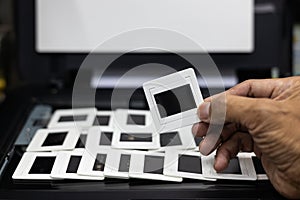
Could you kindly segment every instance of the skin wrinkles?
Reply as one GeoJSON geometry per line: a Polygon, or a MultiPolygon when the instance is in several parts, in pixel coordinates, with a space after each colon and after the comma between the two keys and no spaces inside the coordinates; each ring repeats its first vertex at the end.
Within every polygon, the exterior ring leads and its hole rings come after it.
{"type": "MultiPolygon", "coordinates": [[[[263,166],[271,182],[277,191],[287,198],[300,198],[300,109],[300,77],[291,77],[282,79],[248,80],[234,87],[223,93],[207,98],[204,103],[199,106],[198,112],[201,122],[195,125],[192,130],[195,135],[199,137],[205,136],[210,124],[222,124],[222,111],[225,106],[225,124],[221,133],[222,136],[215,147],[217,151],[214,168],[218,171],[224,170],[228,165],[231,158],[235,157],[238,152],[243,151],[247,152],[252,151],[261,159],[263,166]],[[212,121],[210,117],[212,113],[215,115],[212,121]]],[[[201,152],[205,150],[208,143],[205,137],[199,146],[201,152]]]]}

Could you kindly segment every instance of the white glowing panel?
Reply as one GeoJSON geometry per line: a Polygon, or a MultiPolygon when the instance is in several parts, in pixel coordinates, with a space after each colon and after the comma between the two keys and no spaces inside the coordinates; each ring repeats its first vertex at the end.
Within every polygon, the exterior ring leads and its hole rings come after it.
{"type": "MultiPolygon", "coordinates": [[[[147,0],[36,0],[36,50],[39,52],[89,52],[110,38],[121,33],[135,29],[152,27],[172,30],[182,34],[198,43],[205,49],[210,52],[252,52],[254,49],[254,0],[147,0]]],[[[153,45],[157,47],[167,42],[173,52],[199,52],[199,49],[192,45],[184,45],[180,42],[171,40],[166,41],[158,35],[154,36],[150,34],[145,35],[129,44],[127,41],[99,50],[101,52],[121,52],[132,51],[131,47],[140,40],[149,40],[153,41],[153,45]]]]}

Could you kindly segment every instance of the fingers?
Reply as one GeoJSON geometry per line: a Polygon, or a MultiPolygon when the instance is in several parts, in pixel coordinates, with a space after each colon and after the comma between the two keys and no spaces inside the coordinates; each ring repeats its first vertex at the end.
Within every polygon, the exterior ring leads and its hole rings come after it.
{"type": "MultiPolygon", "coordinates": [[[[200,147],[199,145],[199,150],[203,155],[207,155],[214,151],[219,145],[222,141],[226,141],[229,137],[237,131],[237,127],[233,124],[226,124],[228,125],[224,126],[222,130],[218,130],[214,129],[209,131],[217,132],[221,132],[221,135],[219,136],[214,134],[213,132],[213,137],[218,137],[216,138],[212,138],[211,134],[204,138],[203,142],[202,143],[200,147]],[[217,141],[216,143],[212,143],[215,141],[217,141]]],[[[193,130],[192,130],[195,137],[202,137],[206,135],[209,130],[209,125],[205,123],[198,123],[193,126],[193,130]]]]}
{"type": "MultiPolygon", "coordinates": [[[[282,88],[289,83],[284,79],[251,79],[253,80],[248,80],[241,83],[235,86],[224,92],[225,93],[229,95],[233,95],[247,97],[267,98],[271,98],[278,93],[274,92],[276,91],[280,88],[282,88]]],[[[217,95],[212,96],[205,99],[205,102],[210,102],[212,98],[213,98],[217,95]]]]}
{"type": "Polygon", "coordinates": [[[198,123],[194,124],[192,128],[192,132],[195,137],[202,137],[206,135],[209,125],[210,124],[199,122],[201,123],[198,123]]]}
{"type": "MultiPolygon", "coordinates": [[[[221,142],[228,140],[232,135],[238,131],[247,132],[247,130],[246,128],[233,123],[228,123],[230,124],[226,124],[221,131],[221,134],[216,143],[214,144],[212,144],[211,138],[210,136],[204,138],[202,145],[199,148],[200,152],[204,155],[208,155],[209,154],[217,148],[221,142]]],[[[194,124],[192,130],[193,133],[195,137],[201,137],[205,136],[208,133],[210,125],[206,123],[200,122],[201,123],[194,124]]],[[[213,129],[213,131],[220,131],[220,130],[213,129]]]]}
{"type": "Polygon", "coordinates": [[[198,115],[200,119],[201,120],[205,122],[206,122],[206,120],[210,118],[211,108],[211,98],[210,101],[204,102],[201,104],[200,105],[198,109],[198,115]]]}
{"type": "Polygon", "coordinates": [[[239,152],[240,151],[251,152],[253,149],[253,142],[252,138],[249,134],[240,132],[235,133],[237,134],[232,135],[232,137],[221,145],[217,151],[214,167],[216,171],[220,172],[227,168],[230,160],[235,157],[239,152]]]}
{"type": "MultiPolygon", "coordinates": [[[[229,123],[225,125],[224,126],[221,134],[224,140],[227,140],[231,135],[237,131],[247,132],[247,129],[244,127],[242,127],[237,124],[231,123],[229,123]]],[[[209,124],[201,122],[199,123],[194,124],[192,128],[192,132],[195,137],[202,137],[206,135],[209,127],[209,124]]]]}
{"type": "Polygon", "coordinates": [[[283,84],[281,84],[282,80],[278,79],[262,79],[260,80],[248,80],[241,83],[228,90],[227,93],[233,95],[248,97],[268,98],[271,98],[275,90],[283,84]]]}
{"type": "Polygon", "coordinates": [[[278,79],[268,79],[252,80],[248,80],[241,83],[226,91],[228,94],[247,97],[266,98],[271,98],[271,99],[275,98],[285,91],[288,88],[295,82],[300,80],[300,78],[298,77],[288,77],[290,78],[278,79]]]}
{"type": "Polygon", "coordinates": [[[198,111],[199,117],[201,121],[206,123],[217,124],[232,123],[239,124],[244,127],[248,129],[255,126],[255,125],[268,117],[268,115],[274,111],[273,101],[269,99],[257,98],[250,98],[232,95],[226,94],[224,93],[213,97],[210,102],[206,102],[200,105],[198,111]]]}
{"type": "MultiPolygon", "coordinates": [[[[241,83],[233,87],[225,92],[226,94],[240,96],[248,97],[265,98],[269,98],[273,99],[277,97],[287,90],[292,85],[296,82],[300,80],[300,77],[288,77],[290,78],[272,79],[266,79],[248,80],[241,83]]],[[[206,97],[205,101],[211,101],[211,99],[215,96],[212,96],[207,98],[206,97]]]]}
{"type": "MultiPolygon", "coordinates": [[[[238,121],[237,118],[241,117],[240,113],[244,113],[248,111],[252,111],[251,108],[255,111],[260,110],[255,108],[268,100],[273,99],[284,99],[287,95],[284,93],[288,93],[287,90],[300,81],[300,77],[289,77],[291,78],[279,79],[249,80],[239,84],[225,92],[210,97],[204,100],[206,101],[200,105],[198,111],[199,118],[204,122],[209,123],[222,123],[225,119],[227,123],[228,122],[232,122],[239,123],[239,119],[238,121]],[[255,98],[245,98],[247,97],[257,97],[255,98]],[[223,116],[228,115],[227,119],[223,116]]],[[[250,114],[250,118],[252,117],[250,114]]]]}
{"type": "Polygon", "coordinates": [[[201,123],[193,127],[193,131],[198,135],[202,135],[207,132],[206,136],[202,142],[199,148],[200,152],[204,155],[208,155],[215,149],[218,144],[218,140],[221,136],[226,139],[239,129],[234,127],[223,126],[225,123],[239,125],[244,128],[256,138],[258,133],[269,127],[262,122],[266,122],[266,119],[270,119],[270,116],[274,116],[278,115],[279,104],[272,100],[259,98],[250,98],[231,95],[221,94],[212,98],[210,102],[206,102],[206,104],[200,106],[198,111],[202,124],[201,123]],[[203,124],[203,122],[211,124],[208,126],[203,124]],[[260,130],[259,132],[255,131],[258,127],[260,130]],[[210,116],[207,118],[203,118],[203,116],[210,116]],[[208,104],[209,108],[205,108],[208,104]],[[200,130],[202,126],[203,130],[200,130]]]}

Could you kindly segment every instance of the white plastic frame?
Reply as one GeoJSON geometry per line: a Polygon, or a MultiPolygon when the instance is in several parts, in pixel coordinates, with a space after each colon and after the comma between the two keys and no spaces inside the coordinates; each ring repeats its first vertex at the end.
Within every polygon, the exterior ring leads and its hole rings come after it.
{"type": "MultiPolygon", "coordinates": [[[[69,151],[64,151],[58,152],[55,164],[54,165],[50,176],[53,178],[70,179],[90,180],[103,180],[104,178],[105,177],[86,176],[80,175],[76,173],[66,173],[67,169],[71,156],[82,156],[84,151],[80,149],[81,150],[69,151]]],[[[81,160],[82,162],[82,157],[81,160]]]]}
{"type": "MultiPolygon", "coordinates": [[[[38,157],[57,157],[57,152],[25,152],[22,157],[12,177],[14,179],[34,180],[50,180],[57,179],[50,176],[50,174],[29,174],[29,172],[37,156],[38,157]]],[[[56,159],[54,163],[58,161],[56,159]]],[[[52,171],[53,169],[53,168],[55,164],[52,167],[52,171]]]]}
{"type": "Polygon", "coordinates": [[[112,148],[121,149],[140,149],[144,150],[151,149],[158,149],[160,145],[159,142],[159,134],[158,134],[152,129],[145,129],[142,131],[138,129],[138,130],[133,127],[129,129],[126,129],[126,132],[116,128],[112,138],[112,148]],[[122,132],[123,133],[126,133],[131,134],[129,133],[135,134],[133,133],[142,134],[152,134],[152,141],[150,142],[134,141],[136,142],[124,141],[120,141],[122,132]]]}
{"type": "Polygon", "coordinates": [[[106,165],[104,171],[104,176],[107,177],[112,178],[129,179],[129,172],[121,172],[119,171],[119,167],[121,159],[121,155],[130,155],[130,163],[131,165],[131,160],[132,154],[136,151],[121,150],[111,149],[108,153],[106,161],[106,165]]]}
{"type": "Polygon", "coordinates": [[[75,148],[77,142],[80,136],[80,133],[78,129],[72,128],[62,128],[58,129],[38,129],[27,148],[26,151],[30,152],[49,151],[67,150],[71,150],[75,148]],[[44,142],[49,134],[61,133],[62,132],[67,132],[67,134],[62,145],[50,146],[42,146],[44,142]]]}
{"type": "MultiPolygon", "coordinates": [[[[269,180],[268,176],[265,174],[258,174],[256,171],[257,179],[258,180],[269,180]]],[[[243,153],[249,156],[252,161],[252,157],[258,157],[254,154],[256,153],[243,153]]]]}
{"type": "Polygon", "coordinates": [[[153,122],[151,114],[149,110],[141,110],[123,109],[117,109],[115,112],[114,123],[114,127],[117,129],[125,130],[132,129],[140,130],[142,131],[146,129],[153,128],[153,122]],[[141,115],[145,116],[145,125],[139,125],[137,124],[133,125],[131,124],[127,124],[127,119],[129,115],[141,115]]]}
{"type": "Polygon", "coordinates": [[[104,127],[108,127],[113,128],[115,113],[114,115],[114,111],[98,111],[95,117],[94,122],[97,116],[109,116],[110,118],[107,126],[103,125],[99,125],[99,126],[104,127]]]}
{"type": "MultiPolygon", "coordinates": [[[[96,152],[94,152],[92,153],[87,150],[84,151],[80,164],[77,171],[77,174],[87,176],[92,176],[99,177],[100,179],[105,177],[104,175],[104,171],[106,167],[107,163],[109,149],[100,149],[96,152]],[[98,154],[106,154],[106,158],[104,170],[102,171],[94,171],[93,168],[97,155],[98,154]]],[[[110,155],[113,156],[115,155],[110,155]]]]}
{"type": "MultiPolygon", "coordinates": [[[[131,156],[131,160],[129,172],[129,177],[141,179],[160,180],[164,181],[181,182],[182,182],[182,178],[178,177],[167,176],[162,174],[156,174],[148,173],[144,173],[145,156],[147,155],[154,156],[160,156],[164,157],[165,156],[164,153],[154,152],[136,152],[131,156]]],[[[164,160],[164,164],[165,166],[165,162],[164,160]]]]}
{"type": "Polygon", "coordinates": [[[186,126],[191,125],[200,121],[199,117],[197,115],[197,108],[196,108],[164,118],[161,118],[158,110],[154,96],[155,95],[166,91],[171,90],[184,85],[189,84],[197,107],[203,102],[203,98],[200,90],[194,70],[190,68],[153,80],[145,83],[144,82],[143,87],[155,126],[158,132],[164,132],[177,129],[186,126]]]}
{"type": "Polygon", "coordinates": [[[77,109],[64,109],[56,110],[53,114],[51,119],[48,125],[48,128],[59,128],[72,127],[76,127],[80,128],[84,127],[84,128],[92,126],[97,113],[97,112],[96,108],[79,108],[77,109]],[[73,116],[75,115],[87,115],[87,117],[85,121],[79,121],[63,122],[59,122],[59,119],[64,116],[73,116]]]}
{"type": "Polygon", "coordinates": [[[109,127],[105,127],[95,126],[90,128],[89,128],[86,142],[85,149],[91,152],[96,152],[100,149],[110,149],[112,144],[112,142],[111,141],[111,145],[100,145],[101,135],[102,137],[102,132],[112,132],[112,140],[115,134],[113,129],[109,127]]]}
{"type": "MultiPolygon", "coordinates": [[[[76,148],[77,143],[80,138],[81,135],[85,135],[86,136],[86,140],[87,140],[88,132],[84,132],[86,131],[80,133],[75,146],[74,150],[86,149],[84,148],[86,147],[83,148],[76,148]]],[[[84,145],[86,146],[86,144],[84,145]]]]}
{"type": "MultiPolygon", "coordinates": [[[[177,131],[179,135],[180,139],[182,143],[181,145],[171,146],[166,146],[164,147],[160,146],[160,148],[156,150],[159,151],[165,151],[170,149],[177,150],[175,149],[184,150],[194,150],[196,147],[193,135],[191,131],[192,126],[188,126],[177,129],[179,130],[169,131],[170,132],[175,132],[177,131]]],[[[164,134],[165,133],[160,133],[160,135],[164,134]]],[[[164,132],[167,133],[169,132],[164,132]]]]}
{"type": "Polygon", "coordinates": [[[242,174],[226,174],[218,173],[215,171],[214,166],[215,154],[205,157],[203,157],[203,176],[207,178],[225,179],[232,180],[255,180],[258,178],[257,177],[252,160],[249,156],[241,153],[240,152],[237,156],[240,166],[242,174]]]}
{"type": "Polygon", "coordinates": [[[203,157],[199,152],[195,152],[178,150],[169,150],[165,152],[165,157],[164,174],[170,176],[186,178],[190,179],[203,180],[212,181],[216,181],[216,179],[208,178],[207,178],[203,176],[203,173],[201,174],[196,173],[184,172],[178,171],[178,156],[181,155],[186,155],[193,156],[201,158],[202,169],[202,173],[203,171],[203,157]]]}

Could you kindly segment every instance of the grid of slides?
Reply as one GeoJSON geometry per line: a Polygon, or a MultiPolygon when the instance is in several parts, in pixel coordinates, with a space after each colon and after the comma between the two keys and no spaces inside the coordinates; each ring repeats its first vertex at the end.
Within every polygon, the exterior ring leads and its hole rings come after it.
{"type": "Polygon", "coordinates": [[[13,179],[42,180],[50,180],[73,179],[102,181],[106,178],[127,179],[132,178],[179,182],[185,179],[194,179],[208,181],[214,181],[218,179],[245,180],[266,180],[267,178],[259,160],[253,153],[240,153],[230,161],[228,169],[218,173],[213,169],[214,153],[209,156],[202,156],[198,150],[198,145],[202,138],[195,138],[191,131],[191,124],[171,131],[157,132],[150,111],[146,110],[138,110],[118,109],[114,111],[100,111],[93,108],[80,108],[78,109],[69,109],[55,110],[49,122],[47,128],[38,130],[28,146],[13,175],[13,179]]]}

